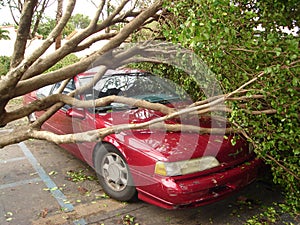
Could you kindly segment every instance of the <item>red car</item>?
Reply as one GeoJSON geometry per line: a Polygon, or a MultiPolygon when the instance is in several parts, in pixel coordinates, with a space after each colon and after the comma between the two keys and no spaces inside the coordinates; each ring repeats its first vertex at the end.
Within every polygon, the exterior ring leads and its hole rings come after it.
{"type": "MultiPolygon", "coordinates": [[[[129,201],[137,197],[142,200],[160,207],[170,209],[194,207],[217,201],[234,192],[255,180],[262,162],[256,157],[244,138],[236,135],[223,135],[201,134],[193,132],[168,132],[161,129],[150,129],[129,130],[107,136],[102,141],[97,143],[63,144],[62,146],[78,158],[84,161],[94,168],[104,191],[113,198],[122,201],[129,201]]],[[[122,69],[124,70],[109,70],[90,90],[77,97],[86,100],[98,98],[109,95],[120,95],[165,104],[172,107],[178,108],[191,103],[179,88],[172,85],[164,79],[146,72],[122,69]]],[[[83,109],[73,108],[66,104],[46,122],[42,128],[59,134],[65,134],[103,128],[118,124],[139,123],[163,116],[160,112],[152,110],[132,107],[128,105],[117,103],[112,103],[108,106],[83,109]]],[[[223,127],[227,124],[205,117],[200,119],[195,116],[182,116],[178,118],[174,118],[164,122],[168,124],[185,124],[204,127],[223,127]]],[[[95,68],[84,73],[79,74],[72,79],[63,91],[67,93],[91,81],[96,72],[95,68]]],[[[35,100],[55,93],[60,84],[54,84],[43,88],[24,96],[24,103],[27,104],[35,100]]],[[[39,116],[44,112],[36,112],[35,116],[39,116]]]]}

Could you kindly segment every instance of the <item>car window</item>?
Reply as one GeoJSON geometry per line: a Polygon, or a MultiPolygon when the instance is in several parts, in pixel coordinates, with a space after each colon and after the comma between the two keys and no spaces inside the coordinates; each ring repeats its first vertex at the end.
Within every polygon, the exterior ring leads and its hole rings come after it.
{"type": "MultiPolygon", "coordinates": [[[[74,89],[75,91],[75,84],[74,79],[71,79],[66,86],[63,91],[62,94],[67,94],[73,91],[74,89]]],[[[53,90],[52,89],[52,94],[54,94],[58,93],[58,90],[61,84],[61,82],[59,82],[55,84],[53,90]]]]}
{"type": "MultiPolygon", "coordinates": [[[[93,90],[89,94],[93,93],[94,99],[111,95],[119,95],[141,99],[145,99],[152,102],[157,101],[153,98],[156,96],[167,100],[171,98],[178,98],[183,97],[179,90],[179,88],[172,84],[168,81],[164,79],[154,75],[143,73],[133,73],[131,74],[117,74],[113,75],[105,76],[101,79],[94,85],[93,90]],[[149,98],[152,97],[152,99],[149,98]]],[[[92,80],[92,77],[80,77],[80,83],[84,85],[85,84],[92,80]]],[[[89,95],[89,99],[92,97],[89,95]]]]}
{"type": "Polygon", "coordinates": [[[52,85],[48,85],[37,90],[36,94],[37,96],[37,98],[41,99],[41,98],[49,96],[53,86],[53,83],[52,85]]]}
{"type": "MultiPolygon", "coordinates": [[[[93,80],[93,76],[81,76],[83,77],[79,77],[79,83],[80,87],[82,87],[89,84],[93,80]]],[[[83,94],[84,99],[86,100],[90,100],[94,99],[94,95],[95,95],[93,88],[90,88],[86,90],[83,94]]]]}
{"type": "MultiPolygon", "coordinates": [[[[67,94],[71,92],[76,89],[74,79],[71,79],[66,86],[63,91],[62,94],[67,94]]],[[[59,93],[58,92],[58,90],[61,84],[61,82],[59,82],[55,84],[51,92],[53,94],[59,93]]],[[[66,111],[73,106],[66,104],[61,108],[61,109],[65,111],[66,111]]]]}
{"type": "MultiPolygon", "coordinates": [[[[172,103],[176,101],[181,101],[189,98],[182,89],[171,82],[167,80],[149,73],[134,72],[136,73],[113,74],[105,75],[84,94],[86,100],[101,98],[107,96],[113,95],[117,95],[146,100],[150,102],[158,102],[163,104],[172,103]]],[[[129,107],[123,104],[118,104],[112,103],[111,105],[97,108],[96,111],[119,110],[125,110],[129,107]]],[[[93,77],[91,76],[80,76],[79,79],[80,86],[87,84],[92,81],[93,77]]]]}

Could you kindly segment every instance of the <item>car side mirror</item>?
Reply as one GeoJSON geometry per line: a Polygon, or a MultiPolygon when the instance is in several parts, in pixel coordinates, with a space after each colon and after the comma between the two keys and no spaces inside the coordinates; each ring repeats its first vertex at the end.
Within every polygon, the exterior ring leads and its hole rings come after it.
{"type": "Polygon", "coordinates": [[[85,116],[85,111],[82,109],[74,108],[76,109],[72,108],[70,108],[66,111],[66,115],[70,117],[80,119],[84,119],[86,115],[85,116]]]}

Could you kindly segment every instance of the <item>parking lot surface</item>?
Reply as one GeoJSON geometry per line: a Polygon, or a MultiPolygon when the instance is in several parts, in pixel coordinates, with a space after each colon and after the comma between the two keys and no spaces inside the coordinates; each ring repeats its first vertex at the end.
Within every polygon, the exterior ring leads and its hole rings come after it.
{"type": "MultiPolygon", "coordinates": [[[[113,224],[137,224],[142,225],[171,224],[175,225],[182,224],[198,225],[203,224],[243,224],[254,215],[262,211],[262,206],[271,205],[273,201],[281,202],[282,198],[277,190],[267,183],[258,181],[236,194],[216,203],[198,208],[172,211],[163,209],[141,202],[130,203],[118,202],[107,197],[103,192],[95,177],[93,170],[60,147],[45,141],[31,140],[0,149],[0,224],[100,224],[108,225],[113,224]]],[[[8,130],[0,130],[0,134],[6,132],[8,130]]]]}

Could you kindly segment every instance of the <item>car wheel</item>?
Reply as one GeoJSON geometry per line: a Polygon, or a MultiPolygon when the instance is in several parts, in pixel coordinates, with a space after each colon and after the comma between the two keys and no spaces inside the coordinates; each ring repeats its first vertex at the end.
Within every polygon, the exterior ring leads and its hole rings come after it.
{"type": "Polygon", "coordinates": [[[94,157],[94,164],[95,168],[99,181],[99,182],[103,189],[106,194],[115,199],[121,201],[131,201],[136,199],[136,189],[134,185],[132,177],[125,159],[121,153],[112,145],[104,144],[97,148],[94,157]]]}

